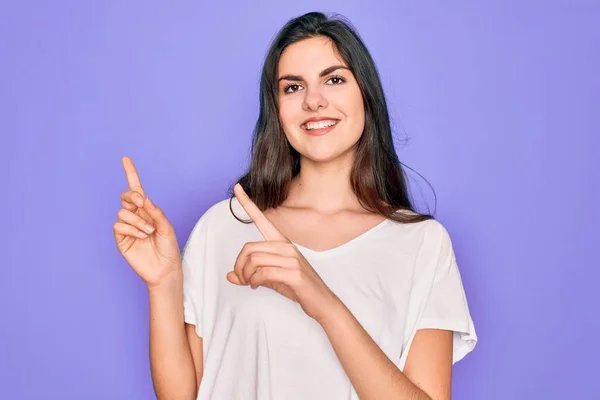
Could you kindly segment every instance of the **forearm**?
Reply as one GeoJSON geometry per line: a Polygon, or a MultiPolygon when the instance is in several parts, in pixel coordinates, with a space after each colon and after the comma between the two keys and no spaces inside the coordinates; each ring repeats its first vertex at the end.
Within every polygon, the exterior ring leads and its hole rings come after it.
{"type": "Polygon", "coordinates": [[[182,399],[196,399],[197,385],[193,361],[186,334],[183,313],[183,295],[182,274],[173,272],[159,287],[148,288],[150,316],[150,361],[153,384],[157,396],[159,400],[182,399]]]}
{"type": "Polygon", "coordinates": [[[329,338],[335,352],[358,395],[361,400],[384,400],[390,399],[430,400],[429,396],[409,380],[386,355],[373,340],[343,303],[339,301],[335,306],[328,319],[320,322],[329,338]]]}

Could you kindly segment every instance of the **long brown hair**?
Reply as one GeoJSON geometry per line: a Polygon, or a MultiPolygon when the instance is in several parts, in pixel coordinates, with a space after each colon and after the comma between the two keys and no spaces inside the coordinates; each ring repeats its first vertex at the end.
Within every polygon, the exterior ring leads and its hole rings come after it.
{"type": "MultiPolygon", "coordinates": [[[[380,79],[374,61],[359,35],[348,23],[340,19],[329,18],[321,12],[311,12],[291,20],[283,27],[273,41],[266,57],[262,71],[260,89],[260,113],[255,126],[251,150],[251,161],[249,169],[238,181],[260,210],[278,207],[287,197],[290,183],[300,170],[300,154],[290,145],[280,123],[277,104],[277,75],[280,56],[287,46],[304,39],[319,36],[328,37],[334,44],[354,75],[361,90],[365,107],[365,124],[363,133],[356,145],[356,155],[350,177],[352,188],[363,208],[399,222],[410,223],[433,219],[432,215],[418,213],[414,208],[409,197],[404,170],[394,147],[388,109],[380,79]]],[[[231,189],[230,205],[234,196],[231,189]]]]}

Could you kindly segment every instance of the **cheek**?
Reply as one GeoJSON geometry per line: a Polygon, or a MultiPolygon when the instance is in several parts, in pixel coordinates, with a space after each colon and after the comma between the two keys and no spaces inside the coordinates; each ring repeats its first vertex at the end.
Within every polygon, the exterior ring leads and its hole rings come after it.
{"type": "Polygon", "coordinates": [[[364,129],[365,117],[364,105],[360,91],[354,93],[346,98],[346,107],[347,113],[350,118],[352,122],[352,128],[360,135],[364,129]]]}
{"type": "Polygon", "coordinates": [[[364,104],[362,99],[362,95],[358,86],[350,88],[345,88],[333,94],[330,99],[330,106],[332,105],[345,114],[345,116],[353,121],[359,121],[364,119],[364,104]]]}
{"type": "Polygon", "coordinates": [[[279,102],[278,107],[278,111],[280,120],[283,127],[287,131],[291,128],[296,125],[298,110],[298,106],[294,103],[293,99],[286,99],[279,102]]]}
{"type": "Polygon", "coordinates": [[[358,90],[353,96],[353,100],[354,112],[357,120],[363,121],[364,123],[364,104],[360,90],[358,90]]]}

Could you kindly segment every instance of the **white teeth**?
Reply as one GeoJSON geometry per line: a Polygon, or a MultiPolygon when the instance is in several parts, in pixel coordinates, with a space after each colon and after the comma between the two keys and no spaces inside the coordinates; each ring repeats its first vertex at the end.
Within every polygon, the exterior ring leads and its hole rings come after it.
{"type": "Polygon", "coordinates": [[[304,127],[308,130],[321,129],[335,125],[338,122],[335,120],[325,120],[321,121],[315,122],[310,122],[306,123],[304,127]]]}

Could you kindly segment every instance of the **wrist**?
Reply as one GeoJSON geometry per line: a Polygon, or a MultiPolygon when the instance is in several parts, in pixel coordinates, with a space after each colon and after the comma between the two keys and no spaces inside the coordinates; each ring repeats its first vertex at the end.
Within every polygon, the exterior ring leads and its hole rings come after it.
{"type": "Polygon", "coordinates": [[[183,271],[179,268],[175,268],[169,272],[161,278],[159,282],[155,284],[147,284],[147,289],[150,295],[159,295],[169,293],[173,293],[173,291],[182,290],[183,282],[183,271]]]}
{"type": "Polygon", "coordinates": [[[328,306],[324,307],[324,311],[320,317],[316,318],[317,322],[326,330],[330,327],[336,325],[349,311],[340,299],[334,293],[330,302],[329,300],[328,306]]]}

